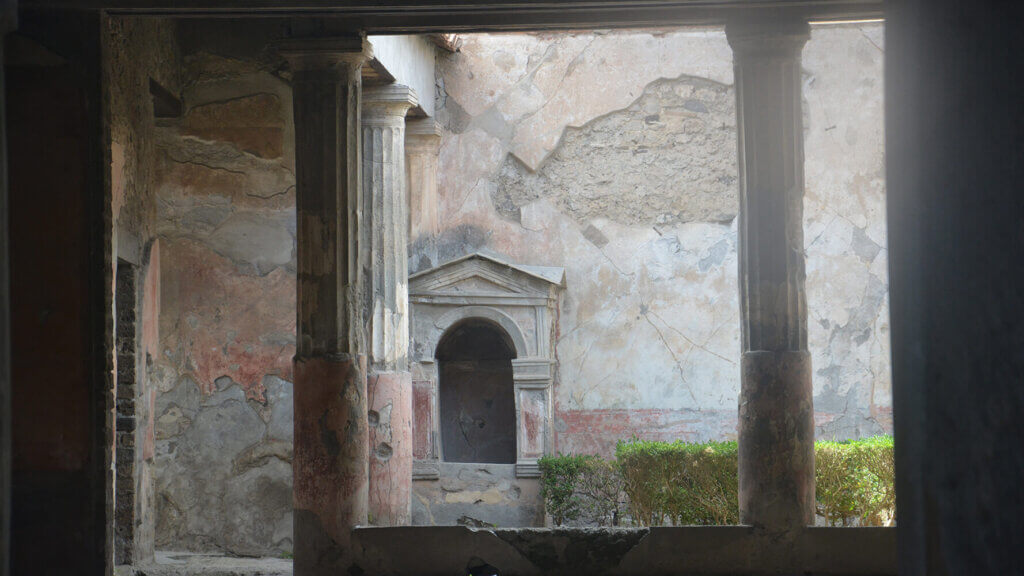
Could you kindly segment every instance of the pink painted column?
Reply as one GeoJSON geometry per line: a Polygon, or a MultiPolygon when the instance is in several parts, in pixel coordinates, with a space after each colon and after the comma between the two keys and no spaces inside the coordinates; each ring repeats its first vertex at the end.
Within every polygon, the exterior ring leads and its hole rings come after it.
{"type": "Polygon", "coordinates": [[[411,523],[412,441],[412,381],[408,363],[409,319],[407,252],[409,211],[408,207],[405,142],[405,117],[410,108],[418,104],[415,93],[406,86],[391,84],[364,90],[362,107],[362,193],[363,217],[369,225],[363,229],[364,248],[369,256],[365,261],[364,306],[371,311],[366,329],[369,339],[370,362],[368,379],[370,442],[369,479],[369,518],[371,524],[383,526],[407,525],[411,523]]]}
{"type": "Polygon", "coordinates": [[[801,83],[801,50],[809,36],[809,25],[804,21],[763,16],[756,20],[728,23],[726,33],[734,54],[740,169],[739,254],[740,303],[742,322],[742,359],[739,416],[739,502],[741,522],[773,530],[790,530],[813,523],[815,497],[814,474],[814,433],[811,356],[808,350],[803,227],[804,164],[801,83]]]}
{"type": "Polygon", "coordinates": [[[360,115],[361,67],[371,54],[364,38],[357,37],[296,39],[283,42],[279,49],[292,66],[296,153],[297,259],[297,338],[294,365],[294,569],[296,576],[344,574],[353,568],[352,527],[367,523],[368,497],[368,447],[366,361],[363,349],[361,301],[358,297],[358,254],[360,162],[360,115]]]}
{"type": "Polygon", "coordinates": [[[410,371],[390,372],[373,372],[368,376],[370,448],[369,473],[369,524],[381,526],[401,526],[411,524],[412,473],[413,463],[412,412],[412,383],[410,371]]]}

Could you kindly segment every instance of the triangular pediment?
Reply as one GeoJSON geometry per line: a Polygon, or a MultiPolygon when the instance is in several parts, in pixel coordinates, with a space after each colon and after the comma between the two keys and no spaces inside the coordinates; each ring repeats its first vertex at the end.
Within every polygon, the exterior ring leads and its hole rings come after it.
{"type": "Polygon", "coordinates": [[[550,297],[552,287],[559,286],[563,283],[564,273],[561,268],[545,267],[526,267],[513,264],[491,256],[480,254],[472,254],[410,276],[410,295],[445,295],[458,296],[481,295],[537,297],[550,297]]]}

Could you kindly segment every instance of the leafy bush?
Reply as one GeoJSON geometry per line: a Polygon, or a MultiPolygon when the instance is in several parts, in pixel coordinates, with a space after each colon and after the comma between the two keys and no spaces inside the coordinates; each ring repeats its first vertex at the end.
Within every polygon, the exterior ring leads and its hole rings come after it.
{"type": "MultiPolygon", "coordinates": [[[[659,525],[734,524],[739,522],[738,511],[737,442],[711,442],[699,444],[655,442],[634,439],[617,444],[615,461],[606,461],[597,456],[575,455],[541,458],[542,490],[547,510],[556,525],[577,524],[617,525],[624,509],[628,509],[632,523],[643,526],[659,525]]],[[[852,441],[815,443],[817,512],[832,525],[887,525],[892,523],[895,509],[893,442],[892,436],[880,436],[852,441]]]]}
{"type": "Polygon", "coordinates": [[[616,463],[606,461],[597,456],[581,455],[543,456],[539,462],[541,473],[541,489],[546,508],[555,525],[575,524],[606,526],[618,525],[623,497],[621,474],[616,463]]]}
{"type": "Polygon", "coordinates": [[[541,492],[547,512],[552,518],[555,525],[562,525],[569,521],[575,520],[579,515],[579,499],[576,495],[576,486],[579,477],[588,460],[600,459],[596,456],[574,455],[562,455],[556,456],[543,456],[538,462],[541,475],[541,492]]]}
{"type": "Polygon", "coordinates": [[[894,444],[892,436],[878,436],[854,441],[838,442],[817,442],[815,446],[817,513],[822,516],[832,525],[891,525],[894,519],[895,503],[894,478],[894,444]]]}

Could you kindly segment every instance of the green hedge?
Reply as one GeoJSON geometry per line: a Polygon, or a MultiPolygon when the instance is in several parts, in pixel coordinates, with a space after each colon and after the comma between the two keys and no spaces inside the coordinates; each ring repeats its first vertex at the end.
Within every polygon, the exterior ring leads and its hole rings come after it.
{"type": "Polygon", "coordinates": [[[547,511],[556,525],[583,523],[604,526],[618,525],[624,502],[622,475],[617,463],[606,461],[596,456],[584,455],[554,456],[541,457],[539,464],[541,475],[541,490],[547,511]]]}
{"type": "Polygon", "coordinates": [[[861,525],[888,525],[893,522],[895,510],[894,467],[894,442],[892,436],[878,436],[855,441],[839,442],[817,442],[815,446],[817,512],[832,525],[848,525],[856,521],[861,525]]]}
{"type": "Polygon", "coordinates": [[[670,523],[675,525],[720,524],[738,524],[737,442],[712,442],[701,444],[655,442],[634,440],[618,443],[616,450],[616,458],[622,471],[631,514],[635,523],[646,526],[670,523]]]}
{"type": "MultiPolygon", "coordinates": [[[[556,525],[570,524],[617,525],[627,512],[631,523],[642,526],[661,525],[738,524],[737,442],[674,443],[634,440],[617,444],[615,461],[606,461],[597,456],[563,455],[541,458],[542,492],[547,510],[556,525]]],[[[889,435],[844,442],[816,442],[817,513],[832,525],[886,525],[892,522],[895,505],[894,487],[893,440],[889,435]]]]}

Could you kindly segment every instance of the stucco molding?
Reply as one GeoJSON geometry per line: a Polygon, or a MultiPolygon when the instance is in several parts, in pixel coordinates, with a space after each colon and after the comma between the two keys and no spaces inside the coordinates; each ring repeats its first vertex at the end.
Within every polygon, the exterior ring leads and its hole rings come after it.
{"type": "MultiPolygon", "coordinates": [[[[494,256],[478,253],[468,255],[410,276],[410,301],[412,308],[412,348],[419,373],[432,376],[433,388],[429,427],[435,439],[440,437],[436,430],[439,420],[437,368],[434,360],[438,344],[449,330],[464,320],[475,319],[491,322],[506,332],[516,352],[512,362],[516,417],[516,476],[530,478],[539,476],[538,458],[553,448],[552,388],[555,360],[551,334],[560,291],[564,288],[564,269],[557,267],[518,265],[494,256]]],[[[424,471],[417,479],[437,478],[431,473],[438,468],[435,460],[416,463],[417,469],[424,471]]],[[[438,458],[444,451],[435,443],[431,452],[438,458]]]]}
{"type": "MultiPolygon", "coordinates": [[[[491,321],[500,326],[508,335],[511,339],[515,348],[517,358],[528,355],[527,343],[522,330],[514,319],[506,313],[498,309],[488,306],[478,306],[470,305],[453,308],[440,317],[434,324],[443,335],[456,324],[466,319],[482,319],[491,321]]],[[[441,339],[432,342],[431,351],[431,357],[436,356],[436,348],[441,339]]]]}

